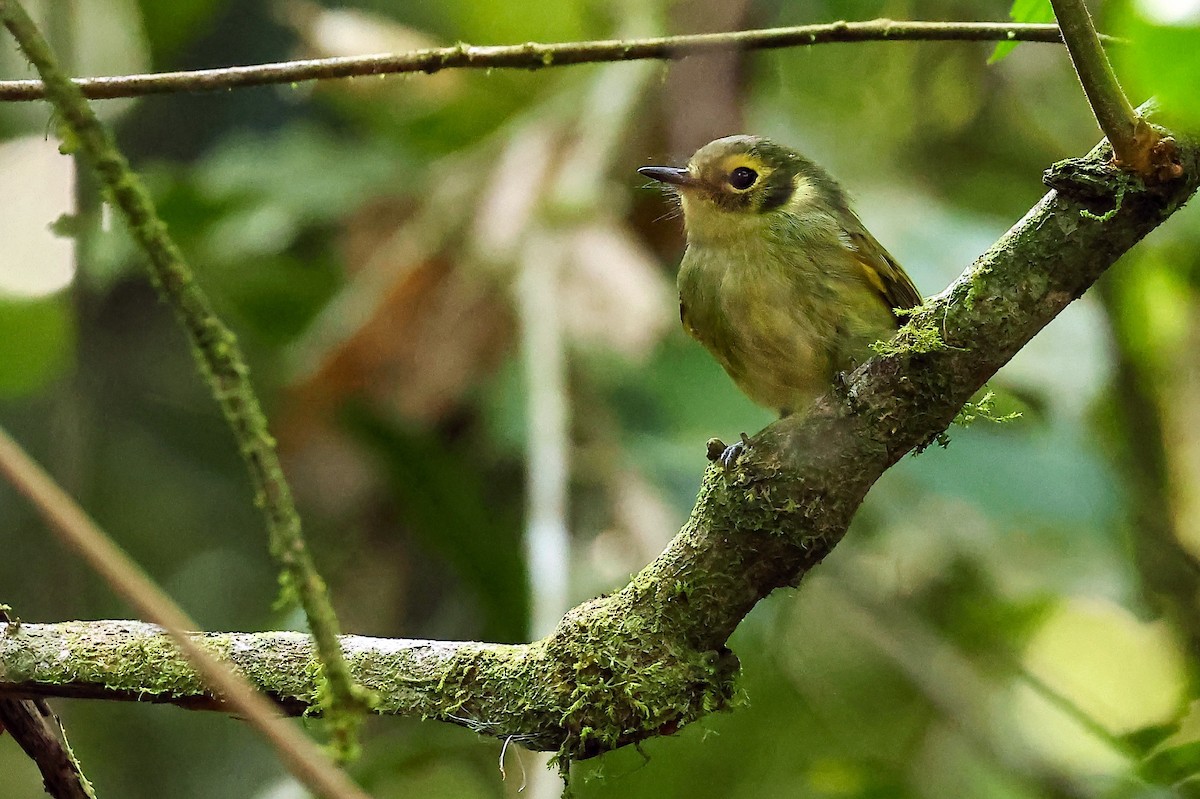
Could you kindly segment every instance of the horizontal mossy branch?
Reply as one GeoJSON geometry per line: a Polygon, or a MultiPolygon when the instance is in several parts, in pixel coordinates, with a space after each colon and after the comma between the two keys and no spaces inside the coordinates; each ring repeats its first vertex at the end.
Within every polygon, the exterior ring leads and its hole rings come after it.
{"type": "MultiPolygon", "coordinates": [[[[643,721],[658,713],[660,727],[678,719],[670,708],[704,702],[709,687],[732,678],[732,664],[726,663],[724,679],[715,678],[722,665],[708,655],[680,647],[684,662],[665,657],[649,663],[649,649],[618,655],[636,660],[618,665],[610,648],[584,645],[596,631],[582,631],[579,641],[514,645],[342,636],[343,652],[357,682],[379,694],[375,712],[440,719],[498,737],[511,738],[531,748],[555,750],[569,737],[587,742],[590,714],[635,704],[644,706],[643,721]],[[649,683],[637,689],[633,678],[649,683]]],[[[0,695],[111,699],[173,704],[194,709],[224,709],[195,671],[176,651],[169,637],[156,625],[132,621],[93,621],[50,624],[13,624],[0,631],[0,695]]],[[[194,639],[232,665],[295,716],[310,710],[315,702],[317,664],[310,636],[296,632],[198,633],[194,639]]],[[[608,718],[598,728],[603,730],[635,720],[608,718]]]]}
{"type": "MultiPolygon", "coordinates": [[[[1126,251],[1184,203],[1200,183],[1200,152],[1190,139],[1179,145],[1183,178],[1152,187],[1107,165],[1109,152],[1100,146],[1085,158],[1059,163],[1046,174],[1052,190],[951,286],[910,315],[916,343],[935,330],[944,346],[889,346],[803,415],[781,420],[757,435],[729,479],[717,465],[708,469],[690,519],[661,555],[621,590],[576,606],[549,637],[525,646],[342,637],[341,642],[354,679],[380,695],[379,712],[437,718],[578,759],[672,731],[730,703],[737,663],[725,642],[744,616],[776,587],[794,585],[839,542],[871,484],[904,454],[935,439],[978,388],[1126,251]]],[[[0,637],[0,694],[73,696],[133,699],[212,707],[217,704],[155,628],[134,622],[74,622],[14,627],[0,637]]],[[[315,663],[308,637],[295,633],[204,634],[205,642],[295,713],[313,700],[315,663]]]]}

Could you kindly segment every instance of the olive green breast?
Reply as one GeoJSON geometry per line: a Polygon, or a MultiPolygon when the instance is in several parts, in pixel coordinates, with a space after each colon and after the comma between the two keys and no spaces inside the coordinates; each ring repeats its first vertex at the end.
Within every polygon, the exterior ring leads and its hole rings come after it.
{"type": "Polygon", "coordinates": [[[741,389],[755,402],[779,410],[800,410],[831,385],[834,373],[868,357],[870,344],[889,337],[896,328],[896,320],[877,290],[873,288],[834,232],[823,236],[811,226],[793,230],[776,226],[746,235],[689,243],[678,278],[684,328],[713,354],[741,389]]]}

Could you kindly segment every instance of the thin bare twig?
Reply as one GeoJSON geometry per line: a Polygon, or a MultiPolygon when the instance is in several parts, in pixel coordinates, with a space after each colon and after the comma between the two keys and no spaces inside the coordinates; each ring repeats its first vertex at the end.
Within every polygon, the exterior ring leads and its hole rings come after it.
{"type": "Polygon", "coordinates": [[[95,523],[53,479],[35,463],[5,431],[0,428],[0,473],[30,501],[65,544],[79,555],[142,617],[162,626],[185,657],[224,704],[230,706],[270,742],[293,775],[317,794],[332,799],[369,799],[340,769],[337,768],[317,745],[283,719],[278,709],[252,686],[223,663],[187,632],[199,627],[95,523]]]}
{"type": "MultiPolygon", "coordinates": [[[[75,79],[75,83],[87,99],[107,99],[189,91],[210,91],[253,86],[376,75],[411,73],[432,73],[447,69],[522,69],[531,70],[576,64],[644,60],[673,60],[718,51],[743,51],[788,48],[821,44],[878,41],[1012,41],[1062,43],[1057,25],[1012,23],[898,21],[881,19],[859,22],[842,22],[757,30],[635,39],[556,43],[530,43],[500,46],[474,46],[465,44],[400,53],[303,60],[256,65],[151,74],[75,79]]],[[[46,97],[44,85],[38,80],[0,81],[0,101],[32,101],[46,97]]]]}
{"type": "Polygon", "coordinates": [[[86,779],[65,740],[61,725],[43,700],[0,699],[0,723],[35,764],[41,773],[46,794],[56,799],[96,799],[90,782],[86,779]]]}

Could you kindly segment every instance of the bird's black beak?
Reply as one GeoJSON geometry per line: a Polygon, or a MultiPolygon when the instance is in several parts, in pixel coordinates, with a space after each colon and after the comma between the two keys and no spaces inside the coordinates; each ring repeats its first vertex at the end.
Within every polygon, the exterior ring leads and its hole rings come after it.
{"type": "Polygon", "coordinates": [[[637,169],[638,173],[644,176],[663,183],[680,186],[689,186],[694,185],[698,182],[686,168],[679,168],[656,166],[647,166],[637,169]]]}

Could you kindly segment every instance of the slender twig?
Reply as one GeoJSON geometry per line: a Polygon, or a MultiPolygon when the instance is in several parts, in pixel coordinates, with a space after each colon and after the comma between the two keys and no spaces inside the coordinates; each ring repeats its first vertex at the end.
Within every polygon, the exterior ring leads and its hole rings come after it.
{"type": "Polygon", "coordinates": [[[228,421],[249,471],[255,492],[255,501],[266,517],[272,553],[282,567],[285,592],[298,598],[307,616],[322,663],[334,740],[345,754],[353,750],[354,730],[366,697],[354,685],[337,642],[338,626],[324,583],[317,571],[302,535],[299,517],[260,403],[250,382],[246,360],[234,335],[217,316],[156,211],[153,201],[81,94],[60,69],[45,39],[17,0],[0,0],[0,18],[43,78],[50,98],[79,150],[87,157],[148,259],[155,284],[187,332],[200,369],[228,421]]]}
{"type": "Polygon", "coordinates": [[[1027,666],[1021,664],[1018,669],[1020,679],[1043,700],[1055,708],[1095,739],[1105,745],[1112,753],[1121,757],[1130,765],[1136,765],[1140,759],[1138,749],[1122,736],[1112,732],[1102,722],[1085,711],[1071,696],[1055,687],[1027,666]]]}
{"type": "MultiPolygon", "coordinates": [[[[675,60],[711,52],[778,49],[821,44],[878,41],[1012,41],[1062,43],[1057,25],[1015,23],[898,21],[879,19],[860,22],[844,22],[731,32],[634,39],[493,46],[474,46],[462,43],[449,47],[425,49],[401,53],[304,60],[201,70],[78,79],[74,81],[88,99],[107,99],[189,91],[211,91],[242,87],[387,74],[432,73],[447,69],[535,69],[578,64],[642,60],[675,60]]],[[[45,88],[39,80],[0,81],[0,101],[27,101],[45,98],[45,88]]]]}
{"type": "Polygon", "coordinates": [[[43,700],[0,699],[0,729],[9,733],[21,748],[37,766],[42,776],[44,791],[55,799],[96,799],[92,786],[82,772],[79,764],[66,742],[62,725],[43,700]]]}
{"type": "Polygon", "coordinates": [[[1149,124],[1133,107],[1121,88],[1094,26],[1084,0],[1050,0],[1075,70],[1098,122],[1112,146],[1114,164],[1139,175],[1151,183],[1177,179],[1184,174],[1174,139],[1161,133],[1149,124]]]}
{"type": "Polygon", "coordinates": [[[1135,163],[1135,135],[1141,121],[1121,88],[1101,44],[1084,0],[1050,0],[1066,46],[1085,93],[1101,128],[1110,141],[1118,162],[1135,163]]]}
{"type": "MultiPolygon", "coordinates": [[[[854,619],[851,628],[871,642],[880,654],[893,662],[942,715],[981,754],[1012,777],[1036,788],[1062,784],[1067,775],[1049,759],[1035,754],[1018,755],[1008,744],[1012,733],[990,713],[995,694],[1011,690],[1008,678],[1015,675],[1025,680],[1032,689],[1133,767],[1137,762],[1130,745],[1108,731],[1067,696],[1051,688],[1008,652],[998,648],[989,652],[991,669],[979,670],[963,651],[914,615],[904,611],[869,589],[861,579],[834,571],[828,590],[834,594],[836,610],[854,619]]],[[[1028,794],[1053,796],[1062,793],[1031,789],[1028,794]]]]}
{"type": "Polygon", "coordinates": [[[273,745],[286,767],[304,784],[319,795],[336,799],[367,799],[366,795],[338,769],[315,743],[284,720],[276,707],[202,645],[202,640],[187,631],[199,629],[193,622],[48,474],[37,465],[4,430],[0,428],[0,473],[31,502],[67,547],[82,557],[139,615],[163,627],[190,664],[220,700],[241,715],[273,745]]]}

